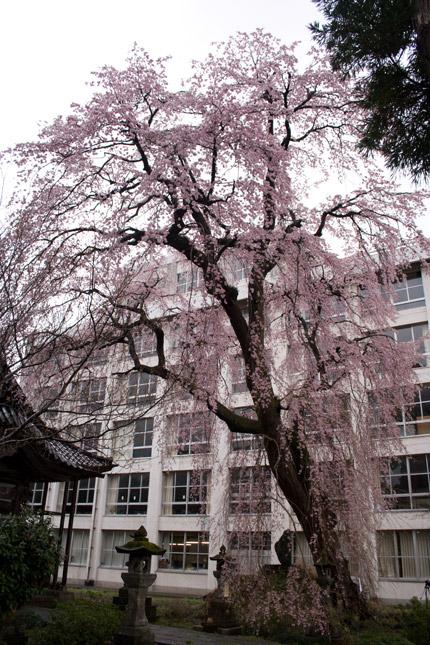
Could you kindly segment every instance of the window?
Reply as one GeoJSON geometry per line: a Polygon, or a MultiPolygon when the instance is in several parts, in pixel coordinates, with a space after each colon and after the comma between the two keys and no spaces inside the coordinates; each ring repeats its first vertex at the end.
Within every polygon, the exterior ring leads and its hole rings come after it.
{"type": "Polygon", "coordinates": [[[396,310],[401,311],[416,307],[425,306],[424,292],[421,271],[417,271],[409,274],[404,278],[394,283],[394,288],[396,293],[395,304],[396,310]]]}
{"type": "Polygon", "coordinates": [[[43,387],[40,391],[41,399],[40,403],[40,407],[48,406],[48,409],[44,413],[44,417],[47,419],[53,418],[58,416],[59,411],[60,401],[58,400],[59,392],[56,388],[52,387],[43,387]]]}
{"type": "Polygon", "coordinates": [[[207,533],[195,532],[169,532],[163,534],[162,543],[162,548],[167,549],[164,558],[166,559],[165,568],[180,570],[189,570],[194,571],[207,570],[208,566],[209,550],[209,538],[207,533]]]}
{"type": "Polygon", "coordinates": [[[243,280],[248,278],[250,271],[250,266],[243,263],[239,261],[236,261],[233,266],[233,272],[234,280],[237,281],[243,280]]]}
{"type": "Polygon", "coordinates": [[[398,416],[398,425],[401,436],[409,436],[430,434],[430,386],[427,385],[420,388],[416,394],[414,403],[399,411],[398,416]]]}
{"type": "Polygon", "coordinates": [[[297,532],[294,535],[293,556],[294,564],[302,565],[309,567],[313,567],[313,557],[307,540],[304,534],[305,533],[297,532]]]}
{"type": "Polygon", "coordinates": [[[168,422],[170,427],[171,447],[171,451],[179,455],[200,454],[209,452],[210,446],[210,423],[208,413],[185,413],[168,417],[168,422]]]}
{"type": "Polygon", "coordinates": [[[231,445],[232,451],[247,450],[260,450],[263,445],[263,440],[261,436],[248,433],[241,433],[233,432],[232,435],[231,445]]]}
{"type": "Polygon", "coordinates": [[[317,412],[309,407],[302,407],[300,421],[306,436],[318,443],[332,443],[336,441],[340,442],[344,440],[345,432],[345,426],[350,426],[351,422],[350,395],[345,393],[334,393],[331,395],[327,393],[322,405],[322,410],[317,408],[317,412]]]}
{"type": "Polygon", "coordinates": [[[229,535],[229,554],[235,562],[237,568],[240,573],[255,573],[258,568],[271,562],[271,532],[234,532],[229,535]]]}
{"type": "Polygon", "coordinates": [[[38,482],[33,484],[31,495],[31,499],[29,503],[32,508],[36,510],[41,507],[45,485],[49,485],[44,482],[38,482]]]}
{"type": "Polygon", "coordinates": [[[157,383],[156,376],[142,372],[134,372],[129,375],[128,388],[128,405],[135,405],[148,404],[154,402],[156,394],[157,383]]]}
{"type": "Polygon", "coordinates": [[[426,579],[430,577],[430,530],[402,530],[398,531],[382,531],[378,532],[378,554],[379,574],[381,578],[387,578],[426,579]]]}
{"type": "Polygon", "coordinates": [[[177,293],[187,293],[198,288],[203,282],[203,275],[201,269],[193,268],[192,270],[177,273],[177,284],[176,289],[177,293]]]}
{"type": "Polygon", "coordinates": [[[234,358],[232,373],[232,393],[240,393],[248,391],[246,380],[246,367],[245,362],[243,357],[237,354],[234,358]]]}
{"type": "Polygon", "coordinates": [[[100,565],[107,567],[124,568],[129,557],[127,554],[117,553],[115,547],[123,545],[129,541],[131,535],[129,531],[102,530],[102,545],[100,565]]]}
{"type": "Polygon", "coordinates": [[[106,378],[98,379],[80,382],[79,411],[88,413],[97,411],[102,409],[104,404],[106,384],[106,378]]]}
{"type": "Polygon", "coordinates": [[[337,296],[336,296],[330,301],[331,311],[331,317],[334,322],[339,322],[345,320],[346,316],[346,307],[345,300],[337,296]]]}
{"type": "Polygon", "coordinates": [[[270,471],[268,467],[259,468],[244,467],[230,469],[230,511],[232,514],[245,513],[254,513],[258,512],[269,513],[271,509],[270,493],[271,477],[270,471]]]}
{"type": "Polygon", "coordinates": [[[184,471],[164,472],[164,496],[163,513],[174,515],[188,515],[205,514],[209,512],[208,505],[208,495],[209,473],[205,472],[184,471]]]}
{"type": "Polygon", "coordinates": [[[82,438],[81,445],[83,449],[88,451],[93,452],[97,451],[99,440],[101,433],[102,423],[93,423],[91,424],[87,424],[82,427],[82,438]]]}
{"type": "Polygon", "coordinates": [[[427,361],[425,356],[426,350],[426,344],[423,338],[428,334],[428,327],[427,323],[399,327],[394,329],[394,337],[397,342],[415,342],[416,346],[417,352],[422,355],[415,366],[416,367],[427,366],[427,361]]]}
{"type": "Polygon", "coordinates": [[[153,426],[154,418],[143,418],[135,421],[134,428],[134,437],[133,450],[132,454],[133,458],[144,458],[151,457],[152,452],[153,430],[153,426]]]}
{"type": "Polygon", "coordinates": [[[419,455],[403,456],[390,460],[389,463],[381,464],[382,473],[381,478],[382,489],[384,496],[389,503],[390,508],[401,510],[408,509],[430,509],[430,454],[423,454],[419,455]]]}
{"type": "MultiPolygon", "coordinates": [[[[95,486],[95,478],[93,477],[87,479],[79,480],[78,485],[78,491],[75,511],[77,515],[82,515],[91,514],[93,509],[95,486]]],[[[67,502],[66,512],[70,513],[73,495],[73,483],[69,487],[67,502]]],[[[62,502],[64,491],[64,484],[60,489],[59,500],[59,506],[62,502]]]]}
{"type": "Polygon", "coordinates": [[[137,355],[141,357],[145,357],[153,355],[157,353],[157,346],[156,337],[154,333],[150,330],[143,330],[139,335],[134,336],[134,343],[137,355]]]}
{"type": "Polygon", "coordinates": [[[103,365],[107,362],[109,353],[109,347],[103,347],[101,348],[96,348],[90,356],[89,358],[89,362],[92,366],[96,366],[103,365]]]}
{"type": "Polygon", "coordinates": [[[111,514],[126,515],[147,515],[149,483],[149,473],[134,473],[132,474],[112,475],[108,477],[108,490],[106,511],[111,514]]]}
{"type": "MultiPolygon", "coordinates": [[[[83,529],[72,529],[72,535],[69,564],[74,565],[84,565],[87,563],[89,542],[89,530],[83,529]]],[[[62,549],[64,550],[66,546],[67,534],[68,532],[66,528],[62,535],[62,549]]]]}
{"type": "MultiPolygon", "coordinates": [[[[248,433],[241,433],[233,432],[231,436],[231,447],[232,451],[247,450],[257,450],[263,447],[263,441],[261,436],[255,435],[248,433]]],[[[256,419],[255,411],[250,407],[240,407],[233,411],[241,416],[253,419],[256,419]]]]}

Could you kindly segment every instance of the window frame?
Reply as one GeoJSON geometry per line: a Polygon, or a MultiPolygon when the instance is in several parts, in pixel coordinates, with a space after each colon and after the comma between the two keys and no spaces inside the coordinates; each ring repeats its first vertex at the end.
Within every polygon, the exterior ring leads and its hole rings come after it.
{"type": "Polygon", "coordinates": [[[210,471],[176,470],[178,471],[167,471],[163,473],[163,515],[181,516],[188,515],[208,515],[210,511],[209,507],[210,477],[210,471]],[[184,482],[177,481],[182,478],[186,478],[184,482]],[[179,498],[182,494],[182,500],[179,498]]]}
{"type": "Polygon", "coordinates": [[[118,516],[133,516],[135,515],[146,516],[148,511],[148,504],[150,480],[150,472],[140,472],[138,473],[119,473],[108,476],[106,508],[106,514],[118,516]]]}
{"type": "Polygon", "coordinates": [[[398,419],[396,423],[399,428],[399,433],[401,437],[423,436],[430,435],[430,384],[422,383],[417,390],[414,402],[407,405],[398,411],[398,419]],[[415,432],[408,431],[411,427],[415,432]],[[427,432],[421,431],[427,427],[427,432]],[[429,411],[428,415],[423,413],[429,411]],[[418,408],[419,414],[416,414],[418,408]]]}
{"type": "Polygon", "coordinates": [[[122,569],[126,568],[126,562],[128,558],[128,554],[118,553],[115,548],[115,546],[119,546],[124,544],[129,540],[130,532],[131,531],[110,529],[102,529],[101,535],[100,567],[116,569],[122,569]],[[115,539],[117,535],[119,539],[115,539]]]}
{"type": "Polygon", "coordinates": [[[208,454],[210,451],[210,420],[209,413],[205,412],[185,412],[172,415],[168,415],[167,420],[169,428],[169,435],[170,441],[169,448],[169,452],[178,456],[189,455],[208,454]],[[201,423],[196,423],[198,418],[202,419],[201,423]]]}
{"type": "Polygon", "coordinates": [[[162,533],[162,547],[167,550],[163,558],[163,568],[172,571],[179,571],[183,573],[202,573],[207,574],[209,557],[209,537],[208,533],[196,531],[168,531],[162,533]],[[188,566],[189,558],[196,557],[195,566],[188,566]],[[186,551],[189,545],[197,545],[195,551],[186,551]],[[173,566],[173,561],[177,562],[177,566],[173,566]]]}
{"type": "Polygon", "coordinates": [[[154,374],[150,374],[146,372],[140,372],[134,371],[128,375],[127,405],[132,406],[136,406],[150,404],[156,401],[157,382],[157,378],[154,374]]]}
{"type": "Polygon", "coordinates": [[[135,420],[133,426],[134,431],[133,436],[132,458],[135,459],[150,458],[152,455],[152,451],[154,427],[154,417],[146,417],[135,420]],[[138,431],[138,426],[144,425],[144,429],[138,431]],[[138,439],[139,443],[136,443],[138,439]]]}
{"type": "MultiPolygon", "coordinates": [[[[88,562],[89,549],[90,529],[73,528],[71,540],[69,565],[74,566],[86,566],[88,562]]],[[[62,542],[61,546],[64,551],[67,539],[68,529],[64,529],[62,536],[62,542]]],[[[55,531],[58,535],[58,530],[55,531]]]]}
{"type": "Polygon", "coordinates": [[[86,424],[81,427],[81,447],[88,452],[97,452],[102,431],[102,422],[95,422],[86,424]]]}
{"type": "Polygon", "coordinates": [[[189,293],[199,288],[203,284],[204,280],[203,273],[200,268],[193,267],[184,271],[178,271],[176,275],[176,293],[189,293]]]}
{"type": "Polygon", "coordinates": [[[148,329],[144,329],[138,333],[134,334],[133,339],[136,352],[138,356],[143,357],[147,357],[152,356],[157,354],[157,339],[155,334],[152,330],[148,329]]]}
{"type": "MultiPolygon", "coordinates": [[[[78,485],[78,490],[76,500],[75,515],[81,515],[85,516],[92,515],[94,508],[96,485],[96,477],[91,477],[89,478],[81,479],[76,481],[75,485],[78,485]]],[[[66,509],[66,513],[70,513],[71,506],[73,495],[73,487],[69,486],[66,509]]],[[[59,499],[63,500],[64,490],[64,485],[60,488],[59,495],[59,499]]]]}
{"type": "Polygon", "coordinates": [[[414,529],[412,530],[390,530],[377,532],[377,551],[378,571],[379,579],[384,580],[421,581],[430,577],[430,530],[426,529],[414,529]],[[386,551],[391,549],[390,553],[383,555],[381,554],[383,547],[386,551]],[[411,550],[410,554],[406,553],[407,548],[411,550]],[[421,545],[419,538],[424,537],[421,545]],[[414,575],[404,575],[411,572],[414,575]],[[409,545],[407,543],[410,536],[409,545]]]}
{"type": "Polygon", "coordinates": [[[389,505],[389,511],[428,511],[430,508],[430,454],[426,453],[419,454],[403,455],[381,464],[381,486],[384,499],[389,505]],[[419,461],[425,462],[420,470],[419,461]],[[427,489],[422,491],[417,490],[419,487],[427,489]],[[424,502],[424,506],[419,504],[420,499],[424,502]],[[414,462],[419,464],[414,467],[414,462]],[[390,491],[384,493],[384,489],[390,491]],[[396,493],[396,484],[398,490],[396,493]]]}
{"type": "Polygon", "coordinates": [[[243,356],[238,354],[233,357],[232,374],[232,394],[238,394],[245,393],[249,391],[247,386],[246,379],[246,365],[245,360],[243,356]]]}
{"type": "Polygon", "coordinates": [[[228,533],[229,554],[235,564],[239,573],[255,573],[258,568],[262,566],[271,564],[272,544],[272,537],[270,531],[232,531],[228,533]]]}
{"type": "Polygon", "coordinates": [[[424,289],[421,270],[417,271],[411,272],[400,278],[393,283],[393,286],[395,291],[395,295],[398,296],[400,292],[404,292],[405,298],[401,300],[397,297],[394,301],[394,306],[397,311],[403,311],[418,307],[422,307],[426,305],[424,289]],[[411,297],[411,293],[414,289],[418,291],[421,289],[422,294],[417,297],[411,297]],[[418,280],[417,284],[411,284],[413,280],[418,280]]]}
{"type": "Polygon", "coordinates": [[[103,409],[106,395],[106,377],[97,378],[87,379],[79,382],[79,404],[78,406],[79,412],[92,413],[103,409]]]}
{"type": "Polygon", "coordinates": [[[229,513],[232,515],[248,515],[260,513],[268,514],[271,513],[271,497],[270,493],[271,483],[271,472],[268,466],[259,467],[246,466],[242,467],[234,467],[230,468],[229,477],[229,513]],[[257,487],[257,495],[254,494],[257,487]]]}
{"type": "Polygon", "coordinates": [[[38,509],[42,507],[43,496],[45,488],[48,484],[48,482],[33,482],[31,493],[31,499],[28,504],[34,509],[38,509]]]}
{"type": "Polygon", "coordinates": [[[393,328],[392,332],[394,339],[397,343],[414,343],[416,346],[416,352],[418,356],[417,362],[414,366],[415,368],[426,367],[428,364],[427,339],[429,331],[428,321],[420,323],[414,323],[407,325],[398,326],[393,328]],[[405,331],[410,329],[411,335],[411,339],[405,339],[403,340],[399,339],[400,333],[405,331]],[[417,336],[418,328],[423,328],[423,333],[417,336]]]}

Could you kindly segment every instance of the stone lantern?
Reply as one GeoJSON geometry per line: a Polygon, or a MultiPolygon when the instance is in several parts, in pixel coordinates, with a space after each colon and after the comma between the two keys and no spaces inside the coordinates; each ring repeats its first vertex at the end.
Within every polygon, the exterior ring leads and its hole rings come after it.
{"type": "Polygon", "coordinates": [[[227,601],[229,594],[229,585],[225,578],[225,574],[227,570],[233,571],[235,568],[235,564],[231,557],[226,553],[226,547],[222,545],[218,554],[209,558],[216,563],[216,570],[213,574],[217,581],[217,589],[213,595],[209,600],[208,604],[207,615],[200,625],[194,627],[195,631],[212,632],[216,632],[223,635],[231,635],[241,633],[241,628],[234,614],[232,606],[227,601]]]}
{"type": "Polygon", "coordinates": [[[115,645],[148,645],[154,643],[154,636],[148,625],[148,621],[145,610],[145,605],[148,588],[153,584],[157,576],[150,573],[151,556],[156,555],[163,555],[166,551],[148,540],[146,530],[142,525],[132,536],[132,540],[121,546],[116,547],[117,553],[125,553],[129,555],[129,559],[127,563],[128,571],[121,574],[128,596],[128,606],[122,624],[115,634],[114,639],[115,645]]]}

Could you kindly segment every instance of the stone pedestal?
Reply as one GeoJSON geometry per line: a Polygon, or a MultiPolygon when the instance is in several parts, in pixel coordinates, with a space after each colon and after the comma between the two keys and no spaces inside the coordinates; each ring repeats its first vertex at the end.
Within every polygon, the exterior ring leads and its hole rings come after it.
{"type": "Polygon", "coordinates": [[[148,645],[154,643],[154,636],[148,625],[148,620],[146,616],[145,607],[147,592],[150,585],[152,585],[156,578],[156,574],[147,574],[143,573],[123,573],[122,577],[128,592],[128,605],[122,625],[117,631],[114,638],[115,645],[148,645]]]}
{"type": "Polygon", "coordinates": [[[226,635],[241,634],[241,628],[236,619],[231,606],[223,598],[215,597],[209,601],[207,615],[200,625],[195,626],[194,629],[198,631],[213,633],[215,632],[219,634],[226,635]]]}
{"type": "MultiPolygon", "coordinates": [[[[112,600],[113,604],[125,610],[128,605],[128,592],[125,586],[124,586],[119,589],[118,596],[114,596],[112,600]]],[[[145,603],[145,612],[149,623],[156,622],[157,618],[157,605],[153,604],[151,597],[147,596],[145,603]]]]}
{"type": "Polygon", "coordinates": [[[148,625],[148,619],[146,615],[145,608],[148,589],[154,582],[157,576],[150,573],[151,555],[164,555],[165,551],[148,540],[146,530],[142,525],[137,532],[132,535],[133,539],[123,546],[116,547],[117,553],[125,553],[129,555],[129,561],[127,562],[128,572],[121,574],[124,584],[123,596],[127,595],[128,604],[122,624],[115,634],[114,639],[114,645],[152,645],[154,641],[154,636],[148,625]]]}
{"type": "Polygon", "coordinates": [[[233,570],[234,566],[232,560],[226,555],[226,549],[223,544],[218,555],[209,558],[217,563],[217,569],[213,574],[217,581],[217,589],[209,601],[207,615],[200,625],[193,627],[197,631],[216,633],[224,635],[232,635],[241,633],[241,628],[234,614],[232,607],[225,599],[228,595],[228,585],[223,578],[223,569],[228,567],[233,570]]]}

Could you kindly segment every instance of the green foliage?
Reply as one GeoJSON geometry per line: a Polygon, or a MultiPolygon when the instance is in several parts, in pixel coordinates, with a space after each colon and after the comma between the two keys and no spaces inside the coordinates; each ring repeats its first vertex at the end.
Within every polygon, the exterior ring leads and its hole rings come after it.
{"type": "Polygon", "coordinates": [[[157,607],[157,622],[164,625],[185,628],[191,628],[195,625],[200,623],[204,615],[204,606],[201,599],[156,597],[158,598],[154,598],[154,603],[157,607]]]}
{"type": "Polygon", "coordinates": [[[402,636],[398,634],[392,633],[388,633],[385,635],[376,635],[371,632],[367,632],[355,637],[353,641],[354,645],[414,645],[414,643],[402,636]]]}
{"type": "Polygon", "coordinates": [[[49,623],[45,626],[30,631],[29,638],[29,645],[101,645],[111,640],[116,630],[122,622],[123,612],[112,603],[78,599],[73,602],[65,603],[60,603],[53,609],[49,623]]]}
{"type": "Polygon", "coordinates": [[[0,517],[0,615],[21,606],[30,599],[36,590],[46,582],[53,571],[59,555],[50,520],[42,517],[24,507],[20,515],[5,515],[0,517]]]}
{"type": "Polygon", "coordinates": [[[276,634],[276,641],[283,645],[325,645],[330,642],[329,637],[308,635],[299,631],[293,630],[286,634],[276,634]]]}
{"type": "Polygon", "coordinates": [[[428,645],[430,642],[430,603],[428,602],[423,604],[415,596],[403,611],[404,633],[415,645],[428,645]]]}
{"type": "Polygon", "coordinates": [[[330,55],[333,68],[347,75],[354,75],[356,99],[367,112],[362,128],[361,147],[364,151],[381,151],[390,167],[407,169],[414,178],[430,176],[430,61],[428,57],[428,44],[420,41],[429,37],[417,29],[414,3],[396,0],[313,0],[323,12],[327,22],[321,26],[317,22],[310,27],[317,41],[326,47],[330,55]]]}

